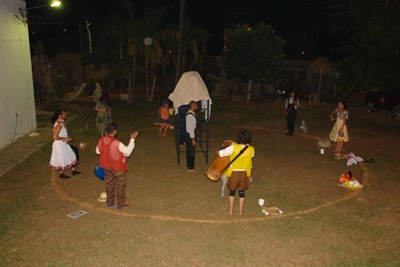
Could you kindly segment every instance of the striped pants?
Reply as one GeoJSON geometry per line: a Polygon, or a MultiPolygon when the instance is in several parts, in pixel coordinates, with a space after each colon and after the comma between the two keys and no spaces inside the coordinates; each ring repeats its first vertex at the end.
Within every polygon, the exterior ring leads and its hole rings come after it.
{"type": "Polygon", "coordinates": [[[115,194],[117,197],[117,207],[120,208],[124,206],[126,200],[125,191],[126,186],[125,181],[125,172],[120,172],[113,170],[109,169],[105,169],[105,177],[104,179],[106,187],[107,199],[107,205],[111,205],[114,204],[115,198],[115,194]]]}

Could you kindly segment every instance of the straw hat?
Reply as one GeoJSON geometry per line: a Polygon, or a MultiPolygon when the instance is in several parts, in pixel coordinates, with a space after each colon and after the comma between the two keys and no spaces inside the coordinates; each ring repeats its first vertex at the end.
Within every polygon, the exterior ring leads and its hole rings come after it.
{"type": "Polygon", "coordinates": [[[102,192],[100,195],[100,197],[96,200],[99,202],[106,202],[107,200],[107,196],[106,192],[102,192]]]}
{"type": "Polygon", "coordinates": [[[328,139],[325,139],[318,141],[318,145],[323,148],[329,148],[331,145],[330,141],[328,139]]]}

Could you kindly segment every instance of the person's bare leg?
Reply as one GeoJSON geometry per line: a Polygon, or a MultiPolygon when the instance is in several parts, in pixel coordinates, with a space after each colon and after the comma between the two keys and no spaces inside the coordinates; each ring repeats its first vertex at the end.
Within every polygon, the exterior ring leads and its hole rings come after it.
{"type": "Polygon", "coordinates": [[[164,124],[158,129],[160,130],[158,130],[161,135],[162,133],[162,131],[165,125],[164,124]]]}
{"type": "Polygon", "coordinates": [[[167,136],[166,131],[167,133],[168,128],[168,124],[166,124],[164,128],[163,136],[167,136]]]}
{"type": "Polygon", "coordinates": [[[234,196],[229,196],[229,214],[232,215],[233,211],[234,200],[234,196]]]}
{"type": "Polygon", "coordinates": [[[339,148],[339,143],[341,142],[337,141],[336,144],[336,150],[335,148],[334,153],[340,153],[339,148]]]}
{"type": "Polygon", "coordinates": [[[342,153],[343,141],[338,141],[338,148],[337,149],[339,154],[341,154],[342,153]]]}
{"type": "Polygon", "coordinates": [[[243,209],[245,201],[245,198],[239,198],[239,214],[242,215],[243,215],[243,209]]]}

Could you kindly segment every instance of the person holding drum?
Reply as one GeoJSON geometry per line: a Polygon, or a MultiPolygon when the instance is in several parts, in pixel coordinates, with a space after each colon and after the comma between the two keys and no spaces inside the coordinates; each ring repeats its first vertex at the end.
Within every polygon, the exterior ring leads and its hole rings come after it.
{"type": "Polygon", "coordinates": [[[197,102],[193,100],[189,102],[189,109],[186,115],[185,121],[186,123],[186,133],[185,137],[186,147],[186,154],[187,168],[188,172],[195,172],[199,171],[194,167],[195,162],[196,144],[196,140],[195,131],[197,122],[195,114],[195,111],[198,107],[197,102]]]}
{"type": "Polygon", "coordinates": [[[234,142],[229,146],[219,151],[219,156],[223,157],[229,155],[231,163],[227,170],[229,195],[229,214],[232,215],[235,196],[237,189],[239,196],[239,214],[243,216],[243,209],[245,201],[245,192],[248,188],[249,184],[252,180],[251,174],[252,168],[252,160],[255,154],[255,150],[253,146],[250,146],[251,140],[251,135],[249,131],[243,129],[238,132],[237,139],[237,143],[234,142]]]}

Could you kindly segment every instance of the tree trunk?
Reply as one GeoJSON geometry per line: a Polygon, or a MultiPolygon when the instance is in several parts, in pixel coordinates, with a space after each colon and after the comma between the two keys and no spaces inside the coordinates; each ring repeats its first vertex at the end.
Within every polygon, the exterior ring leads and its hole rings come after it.
{"type": "MultiPolygon", "coordinates": [[[[78,26],[79,36],[80,50],[81,56],[82,58],[84,53],[83,50],[84,50],[83,47],[82,30],[82,25],[80,24],[78,26]]],[[[82,78],[81,83],[85,82],[86,80],[86,72],[85,67],[81,62],[81,72],[82,78]]]]}
{"type": "Polygon", "coordinates": [[[186,53],[185,54],[186,48],[186,44],[183,44],[182,53],[182,60],[181,67],[181,71],[185,69],[186,53]]]}
{"type": "Polygon", "coordinates": [[[179,26],[178,42],[177,53],[177,63],[176,72],[175,83],[176,85],[181,75],[182,63],[182,58],[183,50],[182,43],[183,39],[184,21],[184,14],[185,0],[181,0],[180,3],[180,7],[179,26]]]}
{"type": "Polygon", "coordinates": [[[156,80],[156,76],[154,76],[153,78],[152,91],[151,89],[150,101],[152,102],[153,101],[155,86],[156,80]]]}
{"type": "Polygon", "coordinates": [[[147,45],[145,45],[145,78],[146,82],[145,80],[146,86],[146,95],[147,101],[150,101],[149,87],[148,80],[148,62],[147,49],[147,45]]]}
{"type": "Polygon", "coordinates": [[[254,90],[254,94],[253,95],[255,100],[259,101],[261,97],[261,84],[262,83],[258,82],[254,90]]]}
{"type": "Polygon", "coordinates": [[[129,104],[133,103],[131,101],[132,83],[133,77],[133,73],[131,72],[129,73],[128,86],[128,94],[127,103],[129,104]]]}
{"type": "Polygon", "coordinates": [[[252,79],[249,79],[247,91],[246,103],[247,101],[248,103],[251,99],[252,93],[252,79]]]}
{"type": "Polygon", "coordinates": [[[128,93],[128,104],[132,104],[133,103],[134,95],[135,80],[136,70],[136,53],[134,53],[133,58],[133,62],[132,79],[132,85],[128,93]]]}

